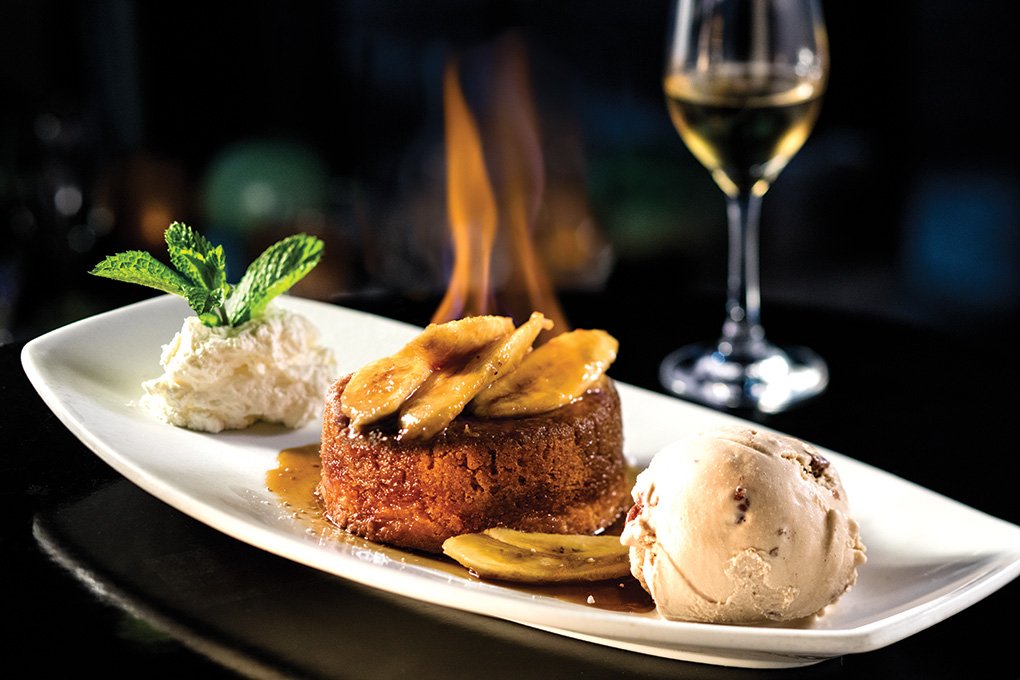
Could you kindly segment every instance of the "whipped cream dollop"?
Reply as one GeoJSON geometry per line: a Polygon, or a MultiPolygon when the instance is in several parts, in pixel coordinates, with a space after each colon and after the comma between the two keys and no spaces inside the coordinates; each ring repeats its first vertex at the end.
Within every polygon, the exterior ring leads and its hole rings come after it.
{"type": "Polygon", "coordinates": [[[176,426],[213,433],[229,429],[243,429],[258,421],[279,423],[292,428],[300,427],[321,415],[325,392],[336,375],[336,361],[331,349],[319,345],[319,331],[307,318],[271,304],[262,317],[237,327],[207,327],[195,316],[186,318],[180,331],[163,347],[160,362],[164,372],[160,377],[143,382],[141,405],[156,417],[176,426]]]}

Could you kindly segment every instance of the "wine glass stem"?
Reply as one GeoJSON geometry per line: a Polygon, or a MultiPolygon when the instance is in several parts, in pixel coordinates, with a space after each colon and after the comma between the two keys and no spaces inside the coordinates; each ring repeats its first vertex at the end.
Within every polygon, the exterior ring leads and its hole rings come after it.
{"type": "Polygon", "coordinates": [[[762,195],[752,191],[746,191],[734,196],[727,196],[727,209],[729,236],[729,254],[728,265],[726,319],[724,323],[721,342],[728,344],[731,353],[740,354],[753,353],[765,336],[760,321],[759,245],[759,218],[762,195]]]}

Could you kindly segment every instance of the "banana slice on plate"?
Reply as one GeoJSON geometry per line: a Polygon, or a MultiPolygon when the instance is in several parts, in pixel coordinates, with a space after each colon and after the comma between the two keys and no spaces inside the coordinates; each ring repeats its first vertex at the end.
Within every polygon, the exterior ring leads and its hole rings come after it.
{"type": "Polygon", "coordinates": [[[537,533],[519,531],[503,528],[490,528],[481,533],[459,535],[446,540],[443,545],[443,552],[482,578],[537,584],[595,581],[624,577],[630,574],[629,549],[620,543],[618,536],[537,533]]]}

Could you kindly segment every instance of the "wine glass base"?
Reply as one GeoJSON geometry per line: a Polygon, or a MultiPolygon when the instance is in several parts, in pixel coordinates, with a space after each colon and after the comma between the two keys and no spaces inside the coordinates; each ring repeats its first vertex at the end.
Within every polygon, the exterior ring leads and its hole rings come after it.
{"type": "Polygon", "coordinates": [[[719,408],[752,410],[768,413],[776,413],[821,393],[828,385],[828,369],[823,359],[809,349],[800,347],[782,349],[769,343],[763,343],[753,356],[737,357],[723,353],[718,345],[705,343],[682,347],[666,357],[660,366],[660,380],[665,388],[678,396],[719,408]]]}

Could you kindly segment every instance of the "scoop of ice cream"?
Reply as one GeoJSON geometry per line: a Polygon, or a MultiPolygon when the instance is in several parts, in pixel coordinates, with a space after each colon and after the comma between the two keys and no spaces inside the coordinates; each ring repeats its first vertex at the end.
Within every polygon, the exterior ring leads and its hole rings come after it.
{"type": "Polygon", "coordinates": [[[632,494],[635,502],[620,540],[629,547],[632,572],[654,599],[659,613],[667,619],[742,624],[795,620],[820,613],[856,584],[858,566],[865,562],[865,548],[860,539],[858,524],[849,516],[847,496],[835,468],[808,444],[795,439],[749,428],[734,427],[707,432],[675,442],[659,452],[637,478],[632,494]]]}
{"type": "Polygon", "coordinates": [[[163,349],[161,359],[164,375],[143,383],[142,406],[160,419],[177,426],[214,433],[226,429],[242,429],[260,420],[281,423],[288,427],[298,427],[320,415],[326,390],[335,376],[335,359],[331,350],[320,345],[318,330],[305,317],[271,305],[263,317],[235,327],[207,327],[195,316],[188,317],[180,330],[163,349]]]}

